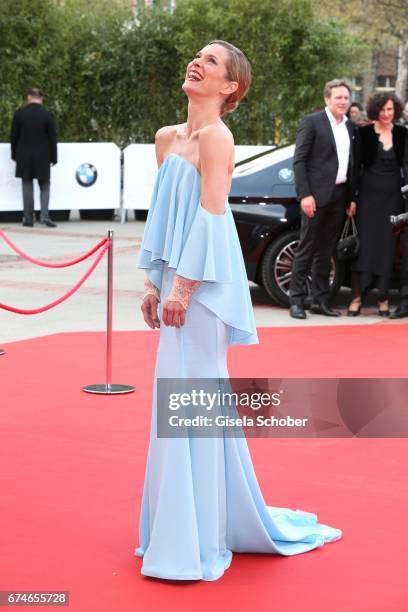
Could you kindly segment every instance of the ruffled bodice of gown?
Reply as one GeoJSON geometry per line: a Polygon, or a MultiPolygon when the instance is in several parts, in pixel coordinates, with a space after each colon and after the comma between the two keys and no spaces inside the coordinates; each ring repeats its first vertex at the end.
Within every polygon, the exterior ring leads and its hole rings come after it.
{"type": "Polygon", "coordinates": [[[203,208],[200,201],[201,189],[201,176],[194,165],[179,155],[173,153],[168,155],[159,169],[155,184],[138,261],[138,267],[144,268],[151,282],[160,289],[165,261],[180,276],[202,282],[192,297],[218,316],[229,328],[229,344],[254,344],[258,342],[246,272],[235,224],[228,201],[223,215],[214,215],[203,208]]]}

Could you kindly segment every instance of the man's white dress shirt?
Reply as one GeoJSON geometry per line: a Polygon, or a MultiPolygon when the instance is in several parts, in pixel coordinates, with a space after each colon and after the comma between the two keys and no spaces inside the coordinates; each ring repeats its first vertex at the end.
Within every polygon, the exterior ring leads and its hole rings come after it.
{"type": "Polygon", "coordinates": [[[344,115],[341,122],[337,123],[336,119],[326,106],[325,110],[330,122],[336,145],[338,159],[339,165],[336,180],[336,184],[341,184],[347,182],[347,174],[350,152],[350,138],[346,123],[347,119],[344,115]]]}

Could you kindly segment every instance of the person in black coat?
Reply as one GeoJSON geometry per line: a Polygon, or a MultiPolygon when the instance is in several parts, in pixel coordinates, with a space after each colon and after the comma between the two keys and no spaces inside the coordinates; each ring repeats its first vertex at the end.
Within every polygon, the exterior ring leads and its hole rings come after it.
{"type": "MultiPolygon", "coordinates": [[[[408,228],[406,228],[400,233],[400,238],[402,246],[402,254],[400,274],[400,281],[401,283],[399,295],[399,303],[396,309],[390,314],[390,318],[396,319],[408,317],[408,228]]],[[[403,181],[404,185],[408,185],[408,128],[405,128],[405,149],[402,166],[403,181]]],[[[405,212],[408,213],[408,200],[406,197],[405,202],[405,212]]],[[[404,107],[407,108],[407,103],[404,107]]]]}
{"type": "Polygon", "coordinates": [[[407,131],[405,127],[394,123],[401,115],[403,105],[395,94],[388,92],[380,92],[374,94],[367,103],[367,115],[374,123],[359,128],[357,155],[359,161],[360,171],[358,191],[356,221],[360,242],[360,247],[357,259],[352,265],[352,300],[349,307],[348,316],[357,316],[360,312],[364,293],[373,286],[379,290],[378,303],[378,315],[384,317],[389,316],[388,297],[397,238],[392,232],[389,216],[401,214],[404,208],[403,198],[401,194],[402,174],[407,131]]]}
{"type": "Polygon", "coordinates": [[[14,114],[11,131],[11,157],[16,163],[16,177],[22,178],[23,200],[24,215],[23,220],[23,225],[32,227],[34,222],[33,178],[37,178],[40,189],[41,210],[40,217],[40,222],[49,227],[57,227],[50,218],[48,213],[50,190],[50,165],[57,164],[57,138],[55,122],[52,114],[42,106],[43,96],[39,89],[33,88],[27,94],[27,105],[17,110],[14,114]]]}
{"type": "Polygon", "coordinates": [[[306,280],[311,267],[312,273],[312,291],[313,303],[310,310],[315,313],[331,316],[340,316],[340,312],[331,309],[328,304],[330,261],[344,223],[346,208],[353,215],[355,180],[353,169],[353,143],[356,131],[354,124],[345,116],[350,104],[350,86],[345,80],[333,80],[326,84],[324,91],[326,106],[325,110],[304,116],[297,133],[294,161],[294,167],[296,190],[301,202],[301,222],[300,239],[293,266],[290,288],[290,315],[294,318],[305,319],[304,302],[306,295],[306,280]]]}

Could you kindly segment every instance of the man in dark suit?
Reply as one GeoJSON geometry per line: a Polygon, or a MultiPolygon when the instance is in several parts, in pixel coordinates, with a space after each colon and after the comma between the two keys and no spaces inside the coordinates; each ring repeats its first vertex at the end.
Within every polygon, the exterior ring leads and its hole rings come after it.
{"type": "Polygon", "coordinates": [[[16,177],[22,178],[24,216],[23,221],[24,226],[32,227],[34,222],[33,178],[37,178],[40,189],[40,197],[41,205],[40,222],[49,227],[56,227],[55,223],[51,220],[48,213],[50,190],[50,165],[57,164],[57,139],[55,122],[52,114],[42,106],[43,96],[39,89],[33,88],[27,94],[27,105],[17,110],[13,118],[11,133],[11,157],[16,163],[16,177]]]}
{"type": "Polygon", "coordinates": [[[313,301],[310,311],[328,316],[340,316],[340,312],[331,309],[328,304],[330,261],[344,222],[346,209],[349,215],[355,215],[353,165],[353,141],[355,137],[355,126],[345,115],[350,105],[350,86],[345,80],[334,80],[327,83],[324,90],[325,110],[304,116],[297,133],[294,166],[296,189],[301,202],[301,221],[300,240],[293,265],[290,289],[290,313],[293,318],[305,319],[304,301],[306,297],[305,283],[311,267],[312,275],[312,282],[311,286],[313,301]]]}

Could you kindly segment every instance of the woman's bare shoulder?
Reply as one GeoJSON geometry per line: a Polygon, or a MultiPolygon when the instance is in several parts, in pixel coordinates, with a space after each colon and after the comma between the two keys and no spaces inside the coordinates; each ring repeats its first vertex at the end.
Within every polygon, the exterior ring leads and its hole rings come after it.
{"type": "Polygon", "coordinates": [[[220,142],[234,145],[234,139],[232,133],[228,127],[221,121],[218,122],[208,125],[204,127],[200,130],[199,135],[200,140],[210,143],[215,142],[220,142]]]}
{"type": "Polygon", "coordinates": [[[179,124],[177,125],[165,126],[161,128],[156,132],[155,136],[156,158],[157,156],[158,165],[161,165],[162,161],[166,154],[172,147],[173,144],[185,125],[186,124],[179,124]]]}
{"type": "Polygon", "coordinates": [[[232,134],[228,127],[221,121],[220,122],[206,126],[200,130],[199,137],[199,142],[200,158],[212,157],[213,156],[225,158],[233,162],[234,150],[234,139],[232,134]]]}
{"type": "Polygon", "coordinates": [[[185,124],[176,124],[178,125],[163,126],[156,132],[155,136],[155,140],[156,144],[167,143],[172,141],[178,136],[185,126],[185,124]]]}

